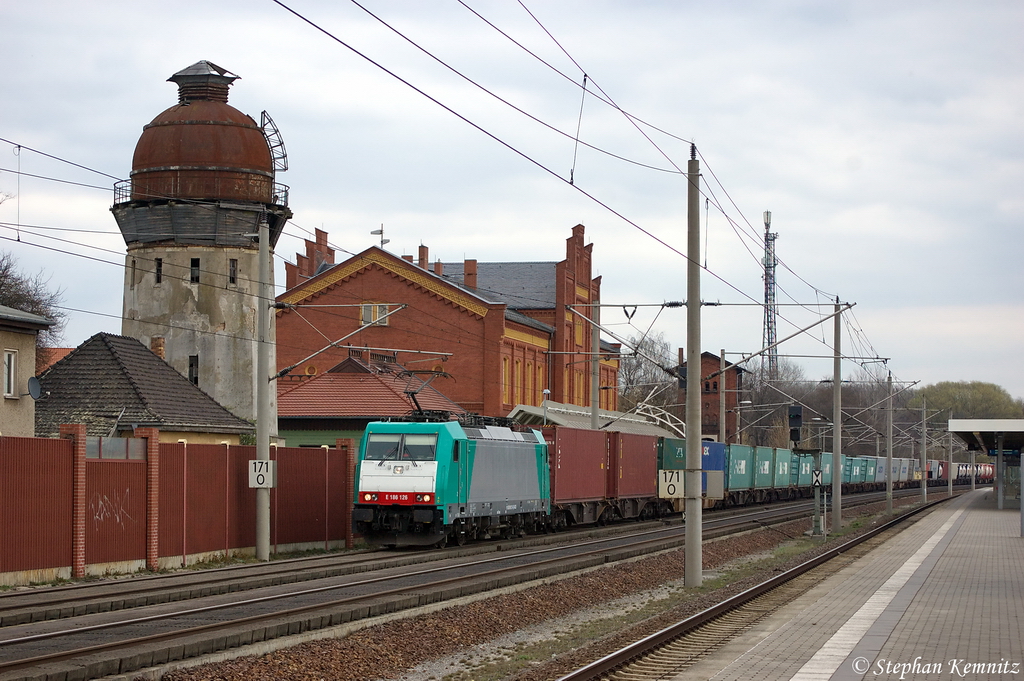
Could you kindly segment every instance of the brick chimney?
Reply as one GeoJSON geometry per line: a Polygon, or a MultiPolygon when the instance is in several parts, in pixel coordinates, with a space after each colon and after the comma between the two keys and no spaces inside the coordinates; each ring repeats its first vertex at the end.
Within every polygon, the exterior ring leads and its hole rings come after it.
{"type": "Polygon", "coordinates": [[[162,359],[165,359],[165,339],[162,337],[152,337],[150,343],[150,348],[152,352],[162,359]]]}
{"type": "Polygon", "coordinates": [[[438,277],[442,276],[443,272],[443,264],[439,258],[434,265],[434,272],[438,277]]]}
{"type": "Polygon", "coordinates": [[[401,255],[402,259],[408,262],[413,263],[415,258],[411,255],[401,255]]]}
{"type": "Polygon", "coordinates": [[[423,269],[427,269],[429,260],[428,250],[427,246],[420,244],[418,252],[418,266],[423,269]]]}
{"type": "Polygon", "coordinates": [[[477,289],[477,260],[473,259],[467,259],[464,263],[464,285],[468,288],[477,289]]]}

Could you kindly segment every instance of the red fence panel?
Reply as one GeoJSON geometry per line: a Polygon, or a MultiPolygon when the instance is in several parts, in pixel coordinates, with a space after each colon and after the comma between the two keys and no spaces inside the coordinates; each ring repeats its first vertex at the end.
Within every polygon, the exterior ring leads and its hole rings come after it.
{"type": "Polygon", "coordinates": [[[185,528],[183,523],[185,504],[183,493],[185,488],[183,474],[185,444],[161,443],[159,458],[159,532],[158,553],[160,557],[181,556],[184,552],[184,536],[185,528]]]}
{"type": "Polygon", "coordinates": [[[73,448],[70,440],[9,437],[0,437],[0,573],[68,566],[72,565],[72,498],[73,448]]]}
{"type": "Polygon", "coordinates": [[[231,476],[228,481],[229,532],[228,537],[231,548],[254,547],[256,543],[256,489],[248,487],[248,461],[256,459],[256,446],[232,446],[230,450],[231,460],[231,476]]]}
{"type": "Polygon", "coordinates": [[[146,524],[146,461],[88,459],[86,463],[86,495],[85,558],[86,564],[92,564],[136,560],[145,560],[146,524]]]}
{"type": "Polygon", "coordinates": [[[273,515],[272,540],[273,544],[323,543],[326,548],[329,541],[345,539],[343,520],[346,501],[344,489],[345,463],[337,448],[293,448],[276,449],[277,473],[277,486],[273,494],[273,515]]]}

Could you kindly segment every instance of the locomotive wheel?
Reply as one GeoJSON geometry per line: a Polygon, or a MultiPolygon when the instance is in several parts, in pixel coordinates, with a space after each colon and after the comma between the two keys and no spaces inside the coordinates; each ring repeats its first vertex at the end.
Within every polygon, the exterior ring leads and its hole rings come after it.
{"type": "Polygon", "coordinates": [[[461,522],[456,522],[453,526],[453,531],[450,538],[454,540],[454,544],[458,546],[464,546],[467,541],[467,537],[466,533],[463,529],[461,522]]]}

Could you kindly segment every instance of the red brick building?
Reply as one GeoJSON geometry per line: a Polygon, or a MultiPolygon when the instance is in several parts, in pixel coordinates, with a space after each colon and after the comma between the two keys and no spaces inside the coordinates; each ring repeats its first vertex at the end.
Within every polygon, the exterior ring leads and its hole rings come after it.
{"type": "MultiPolygon", "coordinates": [[[[722,420],[722,395],[724,391],[724,408],[725,436],[724,443],[737,443],[738,406],[743,385],[742,377],[745,370],[726,361],[724,373],[719,373],[722,369],[721,357],[709,352],[701,352],[701,432],[702,439],[720,440],[720,424],[722,420]]],[[[685,384],[681,383],[678,389],[678,400],[681,417],[685,417],[686,393],[685,384]]],[[[684,351],[681,347],[678,351],[680,367],[686,367],[684,351]]]]}
{"type": "MultiPolygon", "coordinates": [[[[592,244],[584,244],[584,226],[576,225],[566,243],[566,258],[558,262],[512,262],[484,263],[471,260],[455,263],[430,263],[427,246],[420,246],[418,256],[397,257],[375,246],[336,265],[325,233],[317,229],[315,241],[306,241],[306,255],[297,255],[296,264],[286,263],[287,290],[277,300],[294,307],[277,312],[277,357],[279,369],[294,366],[291,373],[316,375],[338,364],[358,348],[367,353],[398,351],[396,360],[408,368],[431,369],[448,374],[431,385],[468,411],[492,416],[508,414],[517,404],[540,405],[546,388],[550,400],[589,407],[591,326],[567,309],[567,305],[585,306],[600,299],[600,277],[592,278],[592,244]],[[314,353],[348,335],[342,347],[333,347],[307,360],[314,353]]],[[[617,387],[618,346],[602,343],[601,386],[617,387]]],[[[617,389],[600,390],[602,409],[617,408],[617,389]]],[[[589,307],[577,308],[586,315],[589,307]]]]}

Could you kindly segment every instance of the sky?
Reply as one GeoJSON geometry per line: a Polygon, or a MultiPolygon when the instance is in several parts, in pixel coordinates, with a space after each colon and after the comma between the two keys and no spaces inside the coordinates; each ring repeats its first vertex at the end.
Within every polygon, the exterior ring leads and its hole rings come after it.
{"type": "MultiPolygon", "coordinates": [[[[1024,309],[1020,235],[1024,210],[1024,5],[1016,0],[686,2],[479,0],[329,2],[317,0],[146,3],[116,0],[92,3],[39,0],[0,4],[0,195],[0,248],[61,290],[69,318],[64,344],[73,347],[100,330],[119,334],[125,246],[110,211],[114,179],[126,178],[142,127],[177,100],[170,75],[204,58],[238,75],[228,102],[258,121],[264,109],[274,118],[286,146],[290,168],[276,179],[288,185],[294,218],[276,247],[277,281],[314,229],[324,229],[340,260],[374,244],[382,225],[391,253],[412,254],[426,244],[432,261],[561,261],[573,225],[584,224],[602,282],[603,322],[619,338],[659,332],[675,349],[686,340],[686,312],[656,305],[686,298],[686,162],[695,143],[701,166],[701,283],[702,311],[702,348],[734,361],[763,347],[763,212],[770,209],[777,256],[778,339],[815,324],[837,299],[855,306],[842,316],[843,378],[891,373],[898,384],[985,380],[1024,398],[1024,309]]],[[[779,347],[812,381],[832,376],[833,323],[829,320],[779,347]]]]}

